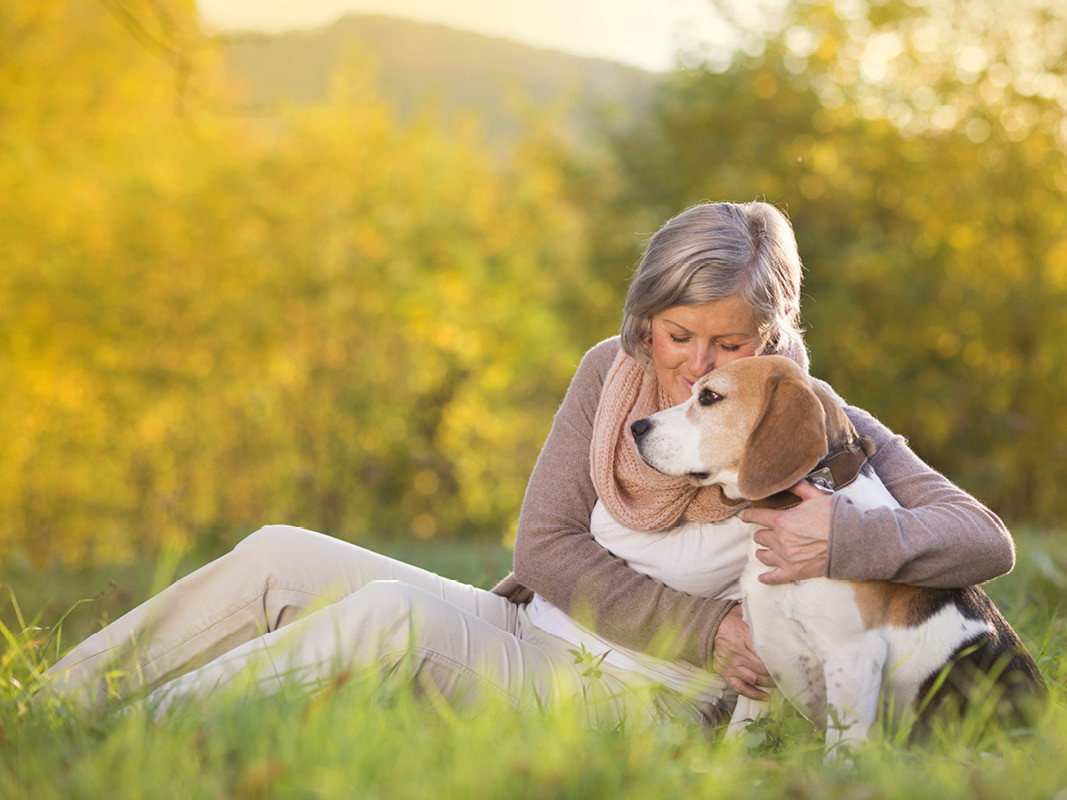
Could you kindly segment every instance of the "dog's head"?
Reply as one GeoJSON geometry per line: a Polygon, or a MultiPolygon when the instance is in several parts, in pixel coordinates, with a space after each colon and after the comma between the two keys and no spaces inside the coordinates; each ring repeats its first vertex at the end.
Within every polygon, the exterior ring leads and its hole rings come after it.
{"type": "Polygon", "coordinates": [[[856,441],[856,432],[831,393],[788,359],[777,355],[739,359],[702,377],[694,386],[692,396],[685,403],[635,422],[631,427],[641,458],[655,469],[669,475],[685,477],[698,485],[720,484],[728,496],[756,501],[785,490],[810,473],[824,456],[856,441]]]}

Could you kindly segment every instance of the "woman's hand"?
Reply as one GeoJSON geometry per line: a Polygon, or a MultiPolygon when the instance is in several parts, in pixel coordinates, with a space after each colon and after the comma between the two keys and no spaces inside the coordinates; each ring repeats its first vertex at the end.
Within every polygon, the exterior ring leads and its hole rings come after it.
{"type": "Polygon", "coordinates": [[[789,489],[803,501],[791,509],[782,510],[749,508],[742,512],[741,520],[761,526],[754,535],[755,542],[763,548],[755,552],[759,561],[773,569],[758,576],[761,583],[778,584],[818,577],[825,577],[832,506],[832,495],[803,480],[789,489]]]}
{"type": "Polygon", "coordinates": [[[723,619],[715,636],[713,648],[713,668],[726,682],[729,687],[740,694],[755,700],[765,700],[769,695],[759,686],[770,687],[772,683],[768,670],[752,648],[751,630],[743,618],[740,606],[734,606],[723,619]]]}

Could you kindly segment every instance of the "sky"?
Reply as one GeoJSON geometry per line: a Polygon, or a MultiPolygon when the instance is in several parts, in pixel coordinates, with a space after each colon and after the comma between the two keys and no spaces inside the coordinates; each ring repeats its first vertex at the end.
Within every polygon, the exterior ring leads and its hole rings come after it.
{"type": "Polygon", "coordinates": [[[196,0],[203,22],[212,29],[276,32],[325,26],[347,13],[376,13],[439,24],[584,56],[604,58],[656,71],[672,69],[678,50],[694,50],[706,46],[725,47],[729,40],[727,26],[714,15],[711,0],[196,0]]]}

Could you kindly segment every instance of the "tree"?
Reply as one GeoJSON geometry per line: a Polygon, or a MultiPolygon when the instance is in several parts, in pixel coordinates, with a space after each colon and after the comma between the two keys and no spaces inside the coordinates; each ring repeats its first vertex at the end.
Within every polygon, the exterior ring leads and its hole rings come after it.
{"type": "Polygon", "coordinates": [[[0,212],[6,266],[0,274],[1,365],[11,384],[0,397],[0,542],[7,551],[77,563],[148,556],[163,546],[223,548],[264,522],[288,521],[352,539],[391,535],[507,537],[519,510],[524,484],[570,374],[590,340],[574,334],[574,308],[603,306],[586,280],[587,230],[547,144],[535,136],[504,149],[488,143],[476,124],[401,123],[373,85],[371,66],[355,58],[326,107],[292,109],[268,118],[221,115],[224,79],[214,74],[203,39],[177,40],[183,24],[152,31],[148,45],[129,27],[148,29],[154,18],[181,19],[182,5],[19,1],[2,36],[17,58],[0,73],[1,113],[9,146],[0,153],[4,196],[21,198],[0,212]],[[170,48],[205,56],[180,89],[170,48]]]}
{"type": "Polygon", "coordinates": [[[640,123],[611,132],[629,206],[652,210],[657,222],[702,199],[766,199],[784,208],[793,221],[807,270],[805,314],[815,373],[831,381],[847,399],[870,410],[910,437],[920,453],[1006,515],[1027,520],[1060,519],[1067,507],[1057,487],[1067,476],[1066,428],[1057,407],[1067,384],[1067,295],[1067,182],[1064,178],[1067,94],[1062,39],[1067,28],[1048,6],[1027,6],[1006,26],[1004,9],[995,3],[832,3],[813,0],[786,5],[773,28],[739,25],[741,48],[729,59],[675,72],[640,123]]]}

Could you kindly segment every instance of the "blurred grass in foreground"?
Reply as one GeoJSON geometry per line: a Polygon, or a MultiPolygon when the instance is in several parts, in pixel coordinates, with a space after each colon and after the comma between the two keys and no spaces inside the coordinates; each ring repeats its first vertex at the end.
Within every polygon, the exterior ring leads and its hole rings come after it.
{"type": "MultiPolygon", "coordinates": [[[[264,699],[238,695],[153,723],[137,710],[100,719],[69,718],[27,711],[24,694],[32,666],[55,657],[54,649],[36,647],[47,633],[32,627],[51,625],[68,605],[106,586],[102,597],[80,607],[65,621],[64,645],[144,598],[163,573],[185,574],[196,562],[65,575],[5,569],[4,616],[9,635],[0,664],[0,796],[7,797],[441,797],[642,797],[646,796],[874,798],[1067,798],[1067,764],[1061,758],[1067,744],[1067,614],[1062,603],[1067,582],[1067,544],[1058,531],[1018,531],[1019,561],[1016,571],[986,587],[1038,658],[1053,693],[1049,711],[1033,735],[976,734],[965,725],[940,732],[929,745],[902,747],[878,741],[860,751],[853,766],[823,766],[820,741],[807,725],[787,716],[773,720],[745,742],[721,743],[696,730],[670,725],[650,732],[588,731],[572,709],[550,714],[487,705],[464,713],[402,689],[373,693],[356,683],[335,687],[313,698],[293,694],[264,699]],[[12,595],[18,598],[29,630],[21,634],[12,625],[12,595]]],[[[439,543],[377,542],[378,550],[486,587],[505,572],[511,556],[506,549],[439,543]]]]}

